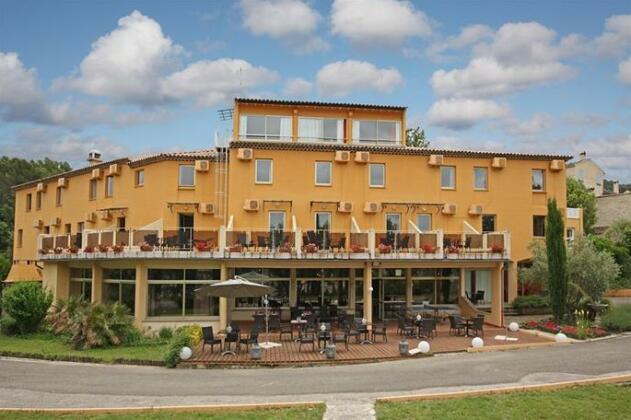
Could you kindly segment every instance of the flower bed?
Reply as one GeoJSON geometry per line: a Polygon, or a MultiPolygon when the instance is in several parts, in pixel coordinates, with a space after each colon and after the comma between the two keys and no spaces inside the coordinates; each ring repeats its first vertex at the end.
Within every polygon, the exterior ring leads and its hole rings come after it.
{"type": "Polygon", "coordinates": [[[595,326],[591,326],[584,329],[584,334],[576,325],[560,325],[551,320],[542,320],[540,321],[529,321],[522,323],[520,327],[524,329],[539,330],[553,334],[562,333],[569,337],[576,339],[597,338],[606,336],[610,334],[605,328],[595,326]]]}

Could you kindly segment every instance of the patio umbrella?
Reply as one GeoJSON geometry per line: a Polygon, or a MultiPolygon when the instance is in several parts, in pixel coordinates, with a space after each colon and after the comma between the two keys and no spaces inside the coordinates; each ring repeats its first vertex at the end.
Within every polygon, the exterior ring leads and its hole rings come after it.
{"type": "MultiPolygon", "coordinates": [[[[281,347],[281,343],[269,342],[269,301],[267,292],[264,296],[265,313],[266,333],[266,341],[258,345],[263,348],[281,347]]],[[[244,279],[249,282],[270,280],[270,277],[256,271],[250,271],[239,276],[234,276],[244,279]]],[[[270,290],[269,286],[265,286],[270,290]]]]}

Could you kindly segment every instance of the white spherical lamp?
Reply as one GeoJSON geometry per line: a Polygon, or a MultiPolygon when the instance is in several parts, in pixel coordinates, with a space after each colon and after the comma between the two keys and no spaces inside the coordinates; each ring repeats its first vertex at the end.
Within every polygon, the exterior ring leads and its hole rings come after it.
{"type": "Polygon", "coordinates": [[[419,321],[421,321],[422,317],[420,314],[417,314],[416,316],[416,320],[419,321]]]}
{"type": "Polygon", "coordinates": [[[361,321],[363,325],[366,325],[368,321],[367,320],[366,318],[362,318],[362,321],[361,321]]]}
{"type": "Polygon", "coordinates": [[[181,360],[187,360],[191,358],[192,354],[192,350],[190,347],[184,346],[180,351],[179,356],[181,360]]]}
{"type": "Polygon", "coordinates": [[[565,342],[569,341],[568,340],[567,336],[564,333],[560,332],[558,333],[557,333],[555,337],[555,341],[560,343],[565,342]]]}
{"type": "Polygon", "coordinates": [[[516,322],[511,322],[508,327],[511,332],[518,332],[519,330],[519,324],[516,322]]]}
{"type": "Polygon", "coordinates": [[[374,290],[372,286],[369,288],[370,292],[372,292],[374,290]]]}
{"type": "Polygon", "coordinates": [[[478,337],[476,337],[472,339],[471,344],[474,348],[480,348],[484,346],[484,342],[482,338],[478,337]]]}
{"type": "Polygon", "coordinates": [[[325,330],[326,332],[326,326],[323,322],[320,327],[320,331],[324,332],[325,330]]]}
{"type": "Polygon", "coordinates": [[[232,331],[232,326],[228,325],[226,329],[226,331],[229,335],[232,331]]]}
{"type": "Polygon", "coordinates": [[[430,349],[430,345],[429,342],[425,341],[421,341],[418,345],[418,349],[421,353],[425,354],[429,353],[430,349]]]}

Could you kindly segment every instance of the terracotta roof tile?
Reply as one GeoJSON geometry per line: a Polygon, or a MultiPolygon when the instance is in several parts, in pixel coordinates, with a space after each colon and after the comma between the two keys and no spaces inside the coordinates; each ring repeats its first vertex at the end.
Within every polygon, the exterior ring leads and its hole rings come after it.
{"type": "Polygon", "coordinates": [[[404,111],[408,108],[404,106],[388,105],[365,104],[353,103],[322,102],[314,101],[281,100],[274,99],[244,98],[235,98],[235,103],[269,104],[273,105],[308,106],[336,107],[351,108],[380,109],[404,111]]]}

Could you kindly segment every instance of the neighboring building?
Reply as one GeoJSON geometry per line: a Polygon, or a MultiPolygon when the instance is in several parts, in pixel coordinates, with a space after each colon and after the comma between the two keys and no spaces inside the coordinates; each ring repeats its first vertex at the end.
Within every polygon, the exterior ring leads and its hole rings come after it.
{"type": "MultiPolygon", "coordinates": [[[[268,100],[236,99],[234,111],[234,137],[227,147],[186,153],[169,153],[100,163],[98,154],[91,156],[91,166],[14,187],[16,198],[14,260],[16,266],[37,260],[43,268],[43,283],[59,298],[80,294],[95,301],[120,301],[131,307],[138,323],[149,327],[191,322],[224,325],[228,319],[250,319],[252,310],[260,307],[260,299],[237,299],[233,302],[206,296],[204,285],[254,270],[275,290],[270,298],[282,307],[336,304],[341,310],[355,310],[367,320],[389,318],[401,305],[426,302],[455,306],[466,303],[460,296],[477,294],[481,304],[490,309],[487,321],[501,325],[503,303],[517,295],[517,264],[531,258],[528,247],[532,240],[544,236],[547,199],[555,197],[561,209],[566,207],[565,163],[571,156],[409,148],[405,146],[405,107],[268,100]]],[[[567,209],[567,228],[582,231],[580,210],[567,209]]]]}
{"type": "Polygon", "coordinates": [[[616,221],[622,219],[631,219],[631,192],[628,191],[624,193],[613,195],[607,195],[598,197],[596,201],[597,207],[597,219],[593,229],[595,233],[599,234],[603,233],[616,221]]]}
{"type": "Polygon", "coordinates": [[[605,173],[599,165],[595,163],[592,159],[588,158],[586,152],[582,152],[578,161],[567,163],[567,176],[581,181],[589,190],[593,191],[597,198],[604,194],[604,179],[605,173]]]}

